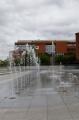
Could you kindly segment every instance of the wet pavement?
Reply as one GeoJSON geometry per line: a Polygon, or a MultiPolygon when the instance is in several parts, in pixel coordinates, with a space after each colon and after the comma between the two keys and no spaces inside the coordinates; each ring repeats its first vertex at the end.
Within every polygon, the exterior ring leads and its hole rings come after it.
{"type": "Polygon", "coordinates": [[[19,73],[13,73],[12,75],[8,75],[0,76],[0,120],[79,120],[79,91],[78,74],[78,69],[76,74],[75,71],[77,70],[73,70],[73,74],[70,70],[66,70],[66,72],[64,68],[55,67],[55,68],[48,67],[50,68],[42,68],[39,70],[37,69],[25,72],[19,73]]]}

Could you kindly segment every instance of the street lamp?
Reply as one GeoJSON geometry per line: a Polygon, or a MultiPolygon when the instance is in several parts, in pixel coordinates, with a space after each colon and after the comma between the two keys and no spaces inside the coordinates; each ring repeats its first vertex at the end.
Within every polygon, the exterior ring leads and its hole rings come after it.
{"type": "Polygon", "coordinates": [[[52,65],[54,65],[54,61],[55,53],[55,46],[53,40],[52,43],[52,65]]]}

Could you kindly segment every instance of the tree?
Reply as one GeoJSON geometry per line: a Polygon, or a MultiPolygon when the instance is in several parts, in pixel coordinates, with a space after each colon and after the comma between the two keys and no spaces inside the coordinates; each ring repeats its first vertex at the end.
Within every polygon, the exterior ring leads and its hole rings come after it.
{"type": "Polygon", "coordinates": [[[50,56],[48,54],[44,53],[45,54],[40,55],[40,59],[41,65],[50,65],[50,56]]]}
{"type": "Polygon", "coordinates": [[[62,63],[63,61],[63,55],[58,55],[56,56],[55,57],[55,63],[58,64],[62,63]]]}
{"type": "Polygon", "coordinates": [[[21,59],[20,58],[16,58],[14,61],[16,66],[19,66],[21,62],[21,59]]]}
{"type": "Polygon", "coordinates": [[[9,61],[7,59],[5,60],[0,60],[0,67],[5,67],[9,65],[9,61]]]}
{"type": "Polygon", "coordinates": [[[76,59],[74,54],[69,54],[65,55],[59,55],[55,56],[55,63],[58,64],[62,63],[63,64],[70,64],[75,63],[75,61],[76,59]]]}
{"type": "Polygon", "coordinates": [[[63,64],[71,64],[75,63],[76,57],[75,59],[75,55],[71,54],[67,54],[69,55],[65,55],[63,58],[63,64]]]}

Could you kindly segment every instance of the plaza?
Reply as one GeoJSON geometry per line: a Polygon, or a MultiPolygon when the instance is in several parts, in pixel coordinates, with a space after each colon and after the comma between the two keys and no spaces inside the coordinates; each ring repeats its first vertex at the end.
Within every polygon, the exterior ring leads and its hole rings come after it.
{"type": "Polygon", "coordinates": [[[79,120],[79,95],[78,74],[79,70],[78,69],[70,68],[66,68],[63,66],[47,66],[49,67],[44,66],[39,69],[36,67],[28,67],[25,69],[21,68],[22,70],[22,72],[20,72],[19,73],[18,68],[16,73],[14,72],[9,74],[9,73],[4,75],[0,75],[0,120],[79,120]]]}

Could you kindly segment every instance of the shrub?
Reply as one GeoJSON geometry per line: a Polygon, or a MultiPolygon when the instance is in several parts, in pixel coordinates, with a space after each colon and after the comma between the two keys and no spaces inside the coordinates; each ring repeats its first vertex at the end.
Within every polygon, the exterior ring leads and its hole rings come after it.
{"type": "Polygon", "coordinates": [[[58,64],[62,63],[63,64],[70,64],[75,63],[75,55],[71,54],[67,54],[69,55],[59,55],[55,56],[55,63],[58,64]]]}
{"type": "Polygon", "coordinates": [[[45,54],[40,55],[40,59],[41,65],[50,65],[50,56],[49,55],[45,53],[45,54]]]}
{"type": "Polygon", "coordinates": [[[0,65],[1,67],[5,67],[9,65],[9,61],[7,60],[0,60],[0,65]]]}

